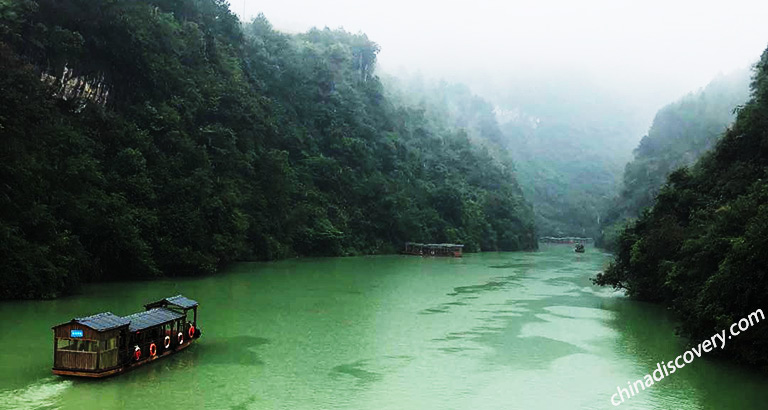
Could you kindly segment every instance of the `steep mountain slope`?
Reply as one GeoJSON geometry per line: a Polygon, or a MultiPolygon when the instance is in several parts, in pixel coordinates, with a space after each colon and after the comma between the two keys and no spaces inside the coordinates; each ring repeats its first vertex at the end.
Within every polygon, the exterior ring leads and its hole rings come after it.
{"type": "MultiPolygon", "coordinates": [[[[768,49],[756,65],[750,100],[739,109],[734,123],[716,143],[714,149],[706,153],[694,166],[673,171],[658,195],[651,209],[625,228],[620,236],[616,258],[610,267],[596,278],[596,283],[625,289],[631,297],[667,304],[680,314],[683,332],[695,340],[705,339],[758,309],[765,311],[765,302],[768,298],[768,157],[768,49]]],[[[768,362],[764,353],[768,345],[768,326],[759,324],[729,341],[729,345],[722,353],[752,364],[767,366],[768,362]]]]}
{"type": "Polygon", "coordinates": [[[658,112],[649,131],[634,151],[634,158],[625,168],[621,194],[614,199],[603,220],[603,245],[611,249],[615,244],[616,236],[624,222],[628,219],[635,218],[645,209],[651,206],[655,197],[671,172],[680,167],[692,165],[703,153],[712,148],[717,140],[729,124],[733,121],[735,108],[747,100],[749,87],[749,71],[745,69],[725,75],[721,75],[700,91],[687,95],[678,101],[663,108],[658,112]]]}

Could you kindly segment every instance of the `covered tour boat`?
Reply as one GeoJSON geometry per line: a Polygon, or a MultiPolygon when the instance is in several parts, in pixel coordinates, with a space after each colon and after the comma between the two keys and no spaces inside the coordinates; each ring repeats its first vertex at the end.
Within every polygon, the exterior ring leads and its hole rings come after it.
{"type": "Polygon", "coordinates": [[[177,295],[144,305],[145,311],[122,317],[109,312],[100,313],[82,318],[76,318],[52,328],[54,333],[54,356],[53,373],[59,375],[99,378],[117,374],[172,354],[189,346],[202,334],[197,324],[197,313],[198,303],[181,295],[177,295]]]}
{"type": "Polygon", "coordinates": [[[406,254],[424,256],[439,256],[458,257],[462,257],[462,252],[464,245],[458,244],[443,243],[437,244],[429,244],[406,242],[404,251],[401,253],[406,254]]]}

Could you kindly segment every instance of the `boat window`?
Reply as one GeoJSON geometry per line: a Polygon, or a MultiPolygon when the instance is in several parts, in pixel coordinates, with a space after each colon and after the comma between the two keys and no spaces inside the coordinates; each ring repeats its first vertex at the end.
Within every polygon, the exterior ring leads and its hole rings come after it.
{"type": "Polygon", "coordinates": [[[59,339],[58,342],[57,346],[58,350],[76,350],[76,346],[74,346],[74,345],[76,341],[75,340],[65,339],[59,339]]]}
{"type": "Polygon", "coordinates": [[[59,339],[58,346],[58,350],[68,351],[87,352],[98,352],[98,342],[94,341],[87,340],[67,339],[59,339]]]}
{"type": "Polygon", "coordinates": [[[102,350],[105,351],[111,350],[117,348],[117,339],[118,338],[114,337],[109,339],[101,341],[102,345],[102,350]]]}

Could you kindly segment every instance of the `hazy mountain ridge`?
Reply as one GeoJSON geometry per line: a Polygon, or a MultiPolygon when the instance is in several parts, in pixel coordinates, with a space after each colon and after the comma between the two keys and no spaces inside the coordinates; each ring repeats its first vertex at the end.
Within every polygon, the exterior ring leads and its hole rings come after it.
{"type": "Polygon", "coordinates": [[[595,127],[545,119],[530,116],[520,121],[507,122],[501,125],[505,143],[515,162],[524,192],[534,205],[538,232],[545,236],[579,236],[596,237],[598,224],[603,211],[604,199],[617,193],[622,156],[601,142],[597,135],[610,139],[606,130],[595,127]],[[535,122],[529,118],[538,118],[535,122]]]}
{"type": "Polygon", "coordinates": [[[746,102],[749,96],[750,70],[745,69],[724,75],[720,75],[699,91],[687,95],[677,101],[662,108],[656,115],[647,135],[644,136],[633,153],[635,158],[625,166],[621,193],[611,202],[603,222],[603,245],[609,248],[614,246],[618,231],[627,219],[637,218],[644,209],[650,207],[669,174],[679,167],[692,165],[700,156],[713,147],[718,139],[735,117],[734,110],[746,102]]]}
{"type": "MultiPolygon", "coordinates": [[[[768,145],[765,137],[768,130],[768,49],[757,63],[751,85],[751,99],[738,110],[736,120],[716,143],[714,149],[707,152],[690,168],[683,167],[670,174],[650,209],[624,228],[619,237],[615,260],[608,269],[597,277],[596,283],[625,289],[629,295],[639,299],[659,302],[674,308],[682,320],[682,332],[696,340],[701,340],[761,308],[768,297],[768,253],[768,176],[768,145]]],[[[768,365],[764,352],[768,342],[768,327],[757,326],[729,341],[730,346],[721,353],[761,367],[768,365]]]]}

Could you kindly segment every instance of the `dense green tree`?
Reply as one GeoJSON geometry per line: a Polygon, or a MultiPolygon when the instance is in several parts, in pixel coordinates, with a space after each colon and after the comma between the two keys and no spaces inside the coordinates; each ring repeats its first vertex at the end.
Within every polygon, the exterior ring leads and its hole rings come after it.
{"type": "Polygon", "coordinates": [[[303,34],[288,35],[275,31],[262,15],[243,25],[221,0],[146,1],[90,0],[0,0],[0,168],[0,298],[52,297],[74,290],[81,282],[211,273],[237,259],[265,260],[304,255],[344,255],[398,251],[405,240],[465,242],[468,251],[534,249],[532,212],[517,184],[511,161],[494,145],[492,137],[471,138],[455,119],[428,118],[422,110],[386,93],[374,69],[379,46],[364,35],[317,28],[303,34]]]}

